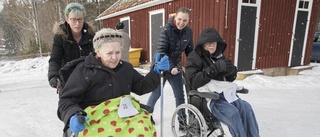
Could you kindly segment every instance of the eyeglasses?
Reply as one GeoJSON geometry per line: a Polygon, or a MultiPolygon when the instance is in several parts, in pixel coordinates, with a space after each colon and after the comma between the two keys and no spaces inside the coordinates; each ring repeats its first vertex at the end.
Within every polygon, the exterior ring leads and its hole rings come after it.
{"type": "Polygon", "coordinates": [[[70,22],[73,23],[80,22],[78,23],[83,23],[84,19],[82,18],[69,18],[70,22]]]}

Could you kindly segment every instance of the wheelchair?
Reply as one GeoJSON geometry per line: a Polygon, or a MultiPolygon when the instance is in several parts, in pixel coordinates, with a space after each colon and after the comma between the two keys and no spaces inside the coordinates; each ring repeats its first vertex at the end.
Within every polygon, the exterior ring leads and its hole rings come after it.
{"type": "MultiPolygon", "coordinates": [[[[214,92],[200,92],[196,90],[190,90],[189,84],[186,79],[186,75],[183,71],[184,82],[187,93],[187,103],[181,105],[177,107],[173,114],[171,122],[171,127],[174,137],[225,137],[226,135],[224,129],[228,129],[226,125],[225,125],[216,118],[213,115],[208,108],[208,102],[212,99],[216,100],[219,99],[219,94],[214,92]],[[184,113],[186,115],[179,116],[184,113]]],[[[247,89],[243,88],[243,89],[237,91],[237,93],[241,93],[245,94],[249,93],[247,89]]]]}

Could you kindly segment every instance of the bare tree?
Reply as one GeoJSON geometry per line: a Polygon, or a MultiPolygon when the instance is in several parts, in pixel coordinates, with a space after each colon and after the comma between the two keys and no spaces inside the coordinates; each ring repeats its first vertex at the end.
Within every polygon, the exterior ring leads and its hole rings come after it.
{"type": "MultiPolygon", "coordinates": [[[[37,28],[38,28],[37,24],[36,20],[37,21],[34,9],[34,5],[33,5],[32,1],[26,0],[6,0],[3,2],[6,6],[10,7],[6,9],[7,11],[5,16],[7,20],[10,20],[10,23],[15,26],[21,30],[25,31],[24,32],[23,34],[25,39],[22,40],[23,43],[27,43],[32,37],[35,38],[36,42],[36,45],[39,45],[39,41],[40,37],[39,38],[39,33],[37,33],[37,28]],[[26,36],[30,36],[30,32],[32,34],[30,38],[26,37],[26,36]]],[[[28,51],[27,48],[22,48],[24,47],[20,48],[24,51],[28,51]]],[[[27,46],[23,44],[22,46],[27,46]]]]}
{"type": "Polygon", "coordinates": [[[38,53],[44,52],[42,53],[50,52],[53,40],[53,34],[52,30],[55,22],[61,23],[65,21],[63,12],[65,7],[71,2],[78,2],[82,4],[86,7],[87,12],[86,21],[95,26],[96,30],[100,28],[100,23],[94,21],[98,15],[110,6],[117,0],[3,0],[4,9],[1,12],[1,18],[6,24],[10,26],[10,30],[8,29],[4,29],[8,32],[14,30],[16,36],[14,41],[20,43],[18,48],[21,54],[38,53]]]}

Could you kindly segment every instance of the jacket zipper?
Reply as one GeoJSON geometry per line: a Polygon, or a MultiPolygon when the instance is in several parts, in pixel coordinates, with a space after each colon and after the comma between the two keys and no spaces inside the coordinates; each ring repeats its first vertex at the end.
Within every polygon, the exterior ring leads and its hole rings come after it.
{"type": "Polygon", "coordinates": [[[77,44],[79,48],[80,56],[81,58],[82,54],[82,49],[80,45],[78,44],[77,44]]]}
{"type": "Polygon", "coordinates": [[[82,40],[83,42],[83,37],[82,34],[79,42],[78,44],[78,42],[75,43],[78,45],[80,54],[80,58],[82,55],[82,49],[80,45],[79,43],[80,43],[82,43],[82,46],[83,44],[82,40]]]}

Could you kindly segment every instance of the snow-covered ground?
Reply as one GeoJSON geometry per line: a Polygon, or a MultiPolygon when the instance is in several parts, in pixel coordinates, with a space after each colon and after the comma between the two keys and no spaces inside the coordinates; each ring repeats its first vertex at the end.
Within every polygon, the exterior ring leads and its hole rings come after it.
{"type": "MultiPolygon", "coordinates": [[[[249,77],[244,80],[234,81],[238,84],[244,86],[250,90],[249,94],[244,95],[240,94],[241,98],[251,103],[255,111],[260,128],[261,137],[320,137],[320,120],[319,116],[320,112],[320,63],[311,63],[316,66],[311,70],[306,70],[295,76],[285,76],[271,77],[259,75],[254,75],[249,77]]],[[[40,137],[44,136],[49,137],[57,137],[62,136],[62,130],[63,124],[57,117],[56,113],[58,98],[55,90],[49,86],[47,79],[48,61],[48,57],[28,59],[20,61],[0,61],[0,137],[40,137]]],[[[167,82],[164,91],[164,134],[165,137],[171,137],[172,135],[170,127],[172,115],[175,109],[174,99],[170,85],[167,82]]],[[[159,106],[160,102],[159,100],[155,109],[154,117],[158,131],[160,127],[160,111],[159,106]]],[[[146,103],[149,94],[137,97],[142,103],[146,103]]]]}

